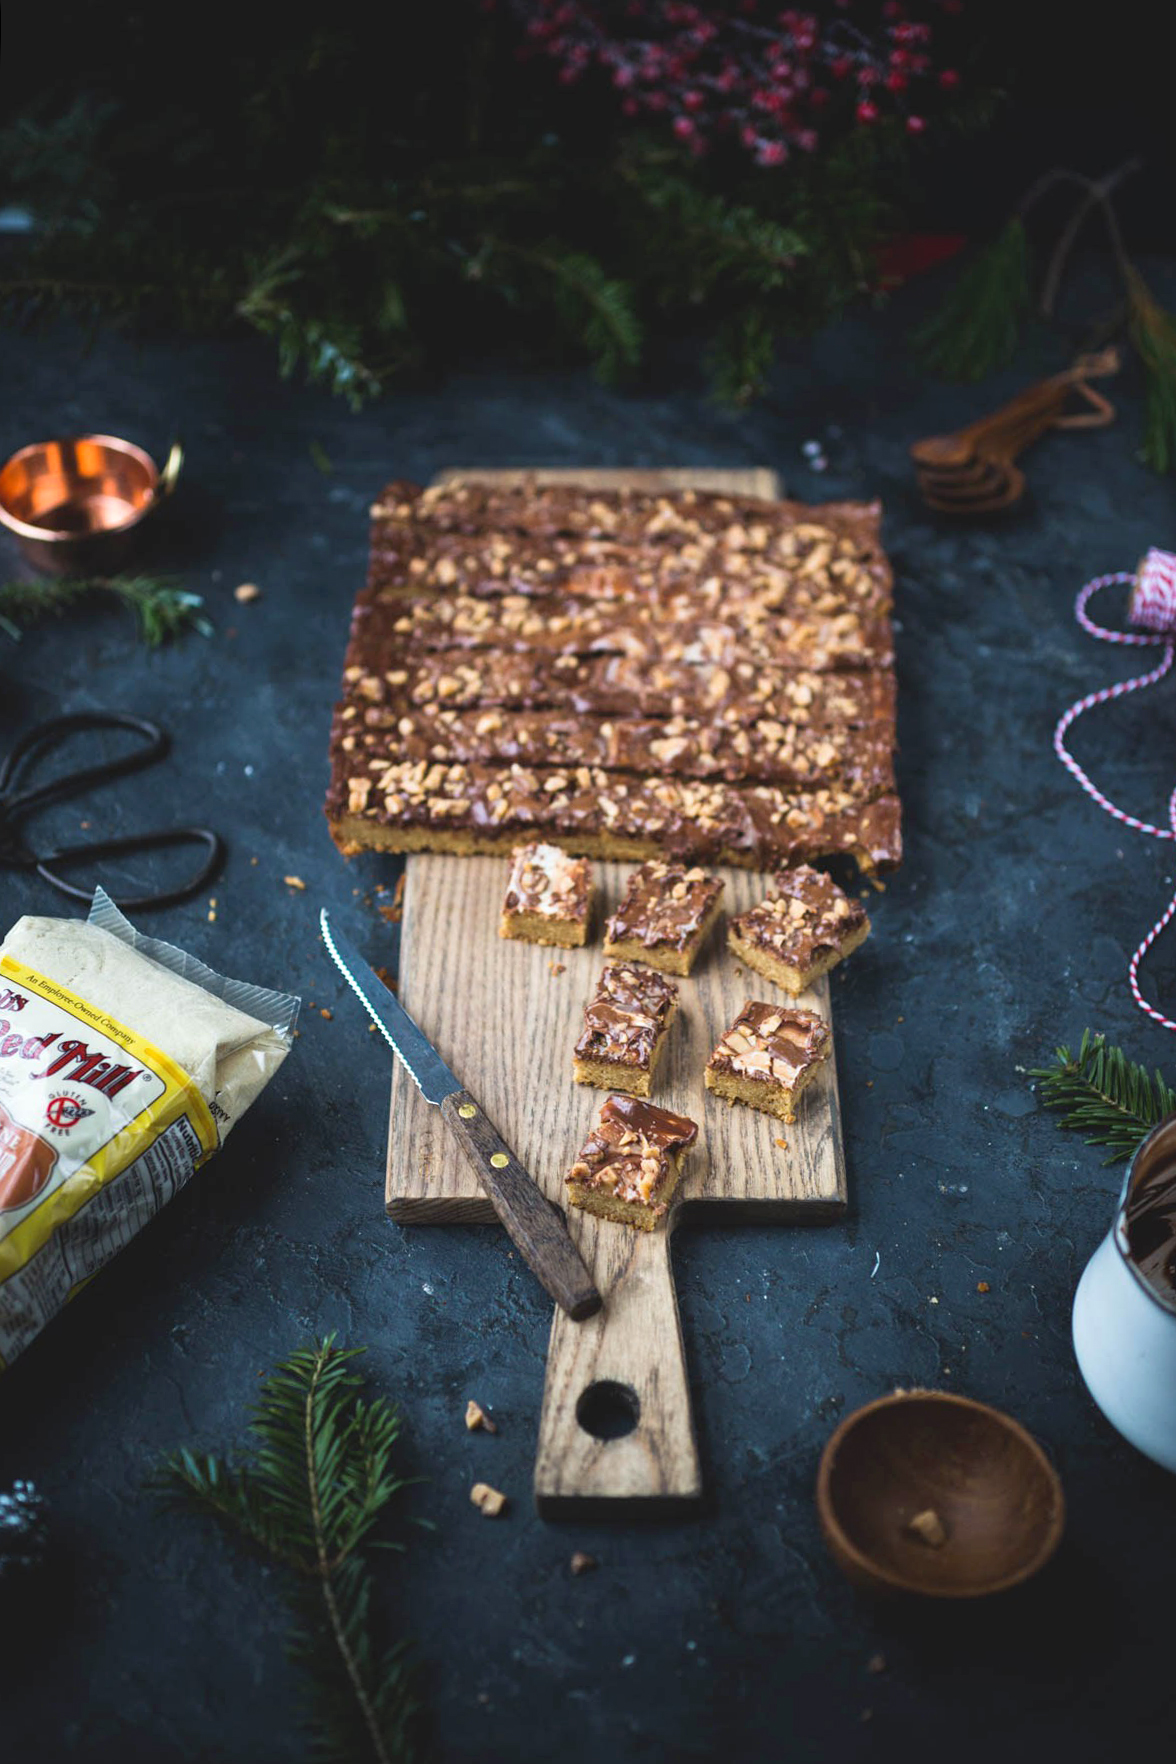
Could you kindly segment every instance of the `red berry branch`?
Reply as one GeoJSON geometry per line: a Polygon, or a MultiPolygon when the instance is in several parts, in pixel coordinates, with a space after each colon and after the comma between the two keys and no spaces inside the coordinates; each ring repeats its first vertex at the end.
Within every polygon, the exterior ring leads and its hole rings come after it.
{"type": "Polygon", "coordinates": [[[545,57],[556,63],[559,81],[569,85],[602,71],[612,83],[623,116],[665,118],[674,136],[695,155],[704,155],[724,137],[736,141],[762,167],[782,166],[793,151],[816,152],[834,117],[849,112],[856,126],[871,127],[886,115],[902,117],[910,134],[922,133],[939,94],[953,92],[961,76],[940,59],[939,20],[962,10],[962,0],[925,0],[915,5],[836,0],[829,16],[745,0],[719,7],[688,4],[680,0],[628,0],[594,5],[583,0],[516,0],[525,38],[519,54],[545,57]]]}

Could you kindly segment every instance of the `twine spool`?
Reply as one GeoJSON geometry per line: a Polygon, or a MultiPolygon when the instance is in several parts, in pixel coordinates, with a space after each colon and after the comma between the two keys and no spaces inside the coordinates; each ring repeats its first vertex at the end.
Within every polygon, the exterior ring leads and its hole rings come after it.
{"type": "MultiPolygon", "coordinates": [[[[1059,720],[1054,733],[1054,749],[1058,758],[1091,798],[1115,819],[1145,835],[1176,843],[1176,788],[1169,798],[1167,827],[1145,822],[1119,809],[1102,793],[1064,745],[1066,733],[1077,718],[1091,708],[1157,683],[1171,670],[1176,656],[1176,555],[1152,547],[1133,575],[1121,572],[1094,578],[1081,589],[1075,603],[1075,617],[1082,628],[1097,639],[1118,645],[1136,647],[1162,647],[1164,654],[1158,665],[1149,672],[1087,695],[1069,707],[1059,720]],[[1110,585],[1130,585],[1129,617],[1132,624],[1144,629],[1130,632],[1115,631],[1095,624],[1085,609],[1095,594],[1110,585]]],[[[1139,963],[1176,914],[1176,895],[1133,954],[1129,968],[1129,984],[1136,1003],[1150,1018],[1169,1030],[1176,1031],[1176,1023],[1144,999],[1138,981],[1139,963]]]]}

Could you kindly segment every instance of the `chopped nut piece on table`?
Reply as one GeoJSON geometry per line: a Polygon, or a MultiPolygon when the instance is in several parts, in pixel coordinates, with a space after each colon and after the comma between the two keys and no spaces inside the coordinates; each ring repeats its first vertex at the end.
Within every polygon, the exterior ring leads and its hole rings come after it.
{"type": "Polygon", "coordinates": [[[499,929],[500,936],[543,945],[578,947],[586,945],[594,895],[591,865],[584,859],[572,858],[558,846],[538,843],[517,847],[512,854],[512,865],[505,895],[499,929]]]}
{"type": "Polygon", "coordinates": [[[683,1155],[697,1137],[697,1125],[687,1118],[627,1095],[606,1100],[598,1122],[566,1176],[569,1203],[606,1219],[650,1232],[665,1216],[678,1183],[683,1155]]]}
{"type": "Polygon", "coordinates": [[[703,1074],[706,1087],[729,1102],[743,1102],[792,1124],[796,1120],[796,1102],[832,1052],[832,1034],[822,1018],[811,1011],[750,1000],[718,1043],[703,1074]]]}
{"type": "Polygon", "coordinates": [[[605,927],[605,954],[644,962],[665,972],[687,977],[717,917],[724,884],[701,869],[655,859],[641,866],[630,876],[624,897],[605,927]]]}
{"type": "Polygon", "coordinates": [[[465,1425],[468,1431],[484,1430],[492,1434],[497,1433],[497,1425],[475,1400],[469,1399],[465,1414],[465,1425]]]}
{"type": "Polygon", "coordinates": [[[574,1081],[647,1098],[651,1094],[653,1077],[678,1006],[678,988],[674,981],[648,968],[629,963],[607,965],[584,1012],[584,1028],[576,1044],[573,1063],[574,1081]]]}
{"type": "Polygon", "coordinates": [[[776,874],[773,893],[763,902],[729,922],[728,943],[732,952],[748,966],[796,997],[864,942],[871,926],[861,902],[848,898],[830,876],[805,864],[776,874]]]}
{"type": "Polygon", "coordinates": [[[470,1493],[470,1500],[486,1517],[497,1517],[502,1515],[509,1503],[506,1495],[483,1482],[473,1484],[470,1493]]]}
{"type": "Polygon", "coordinates": [[[593,1570],[598,1566],[597,1559],[586,1552],[578,1551],[572,1554],[570,1565],[570,1571],[573,1576],[579,1576],[586,1572],[593,1570]]]}

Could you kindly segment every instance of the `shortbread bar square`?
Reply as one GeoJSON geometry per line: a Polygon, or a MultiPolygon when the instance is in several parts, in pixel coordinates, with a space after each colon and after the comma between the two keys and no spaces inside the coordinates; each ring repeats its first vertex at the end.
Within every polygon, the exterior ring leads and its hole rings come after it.
{"type": "Polygon", "coordinates": [[[563,947],[580,947],[587,943],[594,893],[591,865],[586,859],[572,857],[561,848],[552,844],[534,843],[515,848],[499,926],[501,937],[563,947]]]}
{"type": "Polygon", "coordinates": [[[719,1042],[703,1074],[706,1087],[729,1102],[743,1102],[792,1124],[796,1118],[796,1102],[832,1052],[832,1034],[820,1015],[804,1009],[781,1007],[758,1001],[748,1001],[719,1042]]]}
{"type": "Polygon", "coordinates": [[[584,1012],[584,1028],[574,1050],[573,1075],[576,1082],[647,1097],[651,1094],[653,1076],[678,1005],[678,989],[675,982],[648,968],[627,962],[607,965],[584,1012]]]}
{"type": "Polygon", "coordinates": [[[666,972],[687,977],[719,913],[723,883],[700,868],[656,859],[640,866],[630,877],[623,900],[606,925],[605,954],[643,962],[666,972]]]}
{"type": "Polygon", "coordinates": [[[773,893],[764,902],[731,920],[728,929],[728,946],[747,966],[776,984],[796,997],[864,942],[870,931],[870,921],[859,901],[846,895],[828,874],[803,864],[776,874],[773,893]]]}
{"type": "Polygon", "coordinates": [[[679,1181],[682,1158],[697,1138],[698,1127],[692,1120],[630,1096],[610,1097],[602,1107],[600,1118],[566,1177],[569,1203],[604,1218],[650,1232],[663,1220],[679,1181]]]}

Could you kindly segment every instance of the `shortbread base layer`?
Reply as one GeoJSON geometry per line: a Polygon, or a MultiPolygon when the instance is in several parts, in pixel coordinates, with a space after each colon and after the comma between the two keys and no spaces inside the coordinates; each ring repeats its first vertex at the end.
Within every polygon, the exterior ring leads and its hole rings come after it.
{"type": "Polygon", "coordinates": [[[868,922],[844,942],[840,950],[828,950],[809,967],[803,970],[792,967],[759,945],[747,942],[731,927],[728,931],[728,945],[734,955],[748,967],[773,982],[793,997],[799,996],[861,945],[869,934],[870,927],[868,922]]]}
{"type": "MultiPolygon", "coordinates": [[[[519,829],[497,834],[442,829],[425,825],[392,826],[351,814],[329,819],[330,835],[345,857],[372,850],[393,853],[426,851],[499,856],[509,852],[520,842],[519,829]]],[[[642,862],[666,855],[664,843],[650,838],[594,833],[563,834],[544,828],[543,839],[575,855],[605,860],[642,862]]],[[[705,853],[706,862],[747,869],[765,869],[777,865],[785,854],[763,854],[725,847],[705,853]]],[[[861,845],[851,841],[837,844],[828,854],[852,856],[862,873],[872,880],[877,867],[874,856],[861,845]]]]}
{"type": "Polygon", "coordinates": [[[587,942],[591,905],[588,916],[582,920],[566,920],[535,913],[502,912],[498,934],[505,939],[519,940],[539,945],[569,948],[585,946],[587,942]]]}
{"type": "Polygon", "coordinates": [[[651,1232],[663,1223],[680,1180],[683,1153],[671,1154],[672,1174],[651,1204],[628,1202],[584,1184],[568,1180],[566,1185],[569,1204],[609,1221],[651,1232]]]}
{"type": "Polygon", "coordinates": [[[704,1072],[704,1085],[717,1096],[731,1103],[740,1102],[782,1120],[790,1125],[795,1123],[797,1102],[802,1093],[814,1080],[821,1068],[818,1064],[800,1075],[792,1088],[772,1080],[759,1080],[743,1078],[731,1073],[713,1071],[708,1066],[704,1072]]]}
{"type": "Polygon", "coordinates": [[[677,947],[667,944],[650,946],[637,939],[627,937],[616,942],[606,936],[603,953],[608,957],[637,962],[676,976],[686,977],[690,975],[695,962],[718,918],[721,910],[721,898],[717,900],[701,923],[697,931],[685,946],[677,947]]]}

